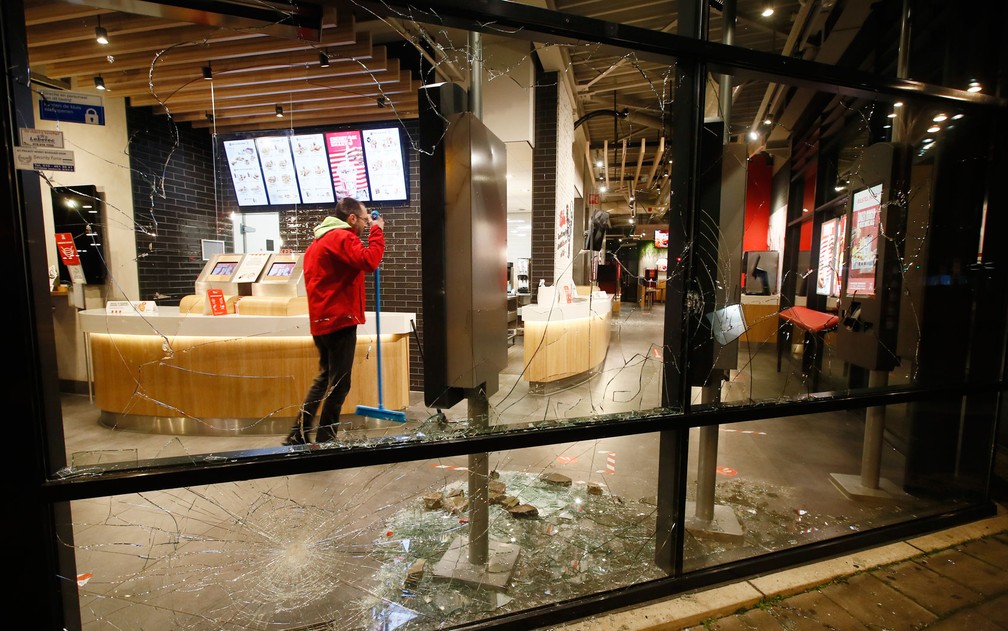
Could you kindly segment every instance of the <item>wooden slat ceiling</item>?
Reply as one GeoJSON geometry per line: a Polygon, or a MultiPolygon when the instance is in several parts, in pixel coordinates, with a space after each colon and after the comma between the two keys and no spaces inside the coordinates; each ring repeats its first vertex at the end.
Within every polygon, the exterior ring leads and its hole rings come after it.
{"type": "Polygon", "coordinates": [[[373,45],[370,32],[357,28],[352,14],[330,7],[324,12],[320,42],[279,37],[259,29],[220,28],[163,17],[131,14],[83,4],[46,0],[27,0],[25,9],[31,72],[63,83],[72,89],[94,90],[94,78],[100,75],[111,97],[128,97],[132,106],[148,106],[198,127],[213,127],[219,132],[277,128],[276,105],[282,106],[285,116],[284,125],[307,126],[416,118],[418,82],[381,46],[373,45]],[[95,39],[98,23],[109,32],[109,44],[101,45],[95,39]],[[320,53],[330,58],[329,68],[321,68],[320,53]],[[204,80],[204,69],[209,68],[213,80],[204,80]]]}
{"type": "MultiPolygon", "coordinates": [[[[436,60],[446,80],[465,80],[465,33],[430,25],[410,24],[402,19],[378,19],[364,10],[355,14],[351,4],[326,3],[319,42],[280,36],[273,29],[226,26],[177,11],[155,16],[110,9],[134,5],[120,0],[25,0],[31,71],[77,90],[94,90],[94,77],[100,75],[112,96],[127,97],[132,106],[150,106],[176,120],[227,132],[416,118],[419,82],[395,56],[405,40],[443,43],[448,54],[436,60]],[[109,45],[97,44],[94,33],[99,24],[109,32],[109,45]],[[320,52],[329,55],[330,67],[320,67],[320,52]],[[278,125],[276,107],[282,106],[286,118],[278,125]],[[211,70],[213,81],[203,80],[205,67],[211,70]]],[[[674,65],[638,59],[631,51],[610,49],[586,42],[562,46],[563,70],[573,84],[576,117],[586,118],[580,130],[591,144],[584,156],[590,173],[609,183],[608,197],[625,213],[631,196],[660,215],[667,195],[671,138],[666,138],[669,105],[674,98],[674,65]],[[606,110],[620,113],[585,117],[606,110]]],[[[733,44],[745,48],[809,58],[815,55],[815,46],[806,46],[842,3],[777,0],[775,17],[768,20],[757,15],[764,0],[739,0],[733,44]]],[[[555,10],[656,30],[677,32],[677,3],[666,0],[548,0],[555,10]]],[[[740,135],[767,116],[783,116],[784,93],[764,83],[733,82],[729,125],[732,135],[740,135]]],[[[711,76],[706,116],[719,116],[716,92],[718,77],[711,76]]],[[[722,42],[721,14],[713,11],[708,39],[722,42]]]]}

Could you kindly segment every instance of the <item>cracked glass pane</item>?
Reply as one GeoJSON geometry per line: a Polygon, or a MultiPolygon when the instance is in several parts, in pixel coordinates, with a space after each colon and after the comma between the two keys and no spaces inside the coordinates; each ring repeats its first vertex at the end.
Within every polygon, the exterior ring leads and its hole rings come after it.
{"type": "Polygon", "coordinates": [[[488,455],[483,477],[466,457],[310,475],[74,501],[71,509],[84,625],[188,629],[209,628],[260,629],[280,627],[342,629],[439,628],[645,581],[663,575],[654,563],[655,505],[648,497],[656,471],[614,459],[627,454],[618,441],[577,443],[488,455]]]}
{"type": "MultiPolygon", "coordinates": [[[[367,3],[259,4],[246,13],[119,10],[40,0],[26,8],[35,124],[75,154],[74,170],[40,169],[50,272],[67,464],[55,475],[71,480],[170,464],[191,464],[449,441],[484,435],[787,404],[910,386],[995,380],[1004,283],[983,257],[988,119],[969,108],[768,81],[746,75],[707,75],[695,130],[681,124],[684,74],[674,57],[481,22],[478,37],[453,19],[367,3]],[[337,428],[294,427],[320,366],[307,306],[302,257],[337,200],[347,195],[380,214],[386,246],[379,273],[365,275],[365,320],[357,327],[352,376],[337,428]],[[108,30],[109,45],[94,43],[96,28],[108,30]]],[[[475,456],[76,501],[73,526],[83,616],[96,624],[158,628],[429,628],[458,624],[661,578],[670,564],[654,556],[682,518],[687,571],[942,512],[976,496],[992,400],[981,393],[960,399],[729,423],[690,430],[686,498],[662,495],[659,472],[674,460],[654,433],[496,454],[475,456]],[[504,590],[434,577],[439,561],[460,556],[475,524],[470,483],[487,478],[489,538],[503,544],[478,565],[513,569],[504,590]],[[896,501],[866,504],[839,488],[867,462],[898,490],[896,501]],[[738,521],[738,535],[706,537],[710,528],[738,521]]],[[[746,26],[736,45],[798,57],[776,27],[758,44],[746,26]]],[[[606,7],[565,4],[557,10],[625,23],[606,7]]],[[[665,10],[637,26],[673,34],[676,20],[665,10]]]]}

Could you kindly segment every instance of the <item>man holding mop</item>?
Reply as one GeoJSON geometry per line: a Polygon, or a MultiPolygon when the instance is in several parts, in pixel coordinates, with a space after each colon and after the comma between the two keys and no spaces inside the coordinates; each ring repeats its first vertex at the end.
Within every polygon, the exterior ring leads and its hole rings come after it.
{"type": "Polygon", "coordinates": [[[314,230],[314,239],[304,253],[303,266],[311,333],[319,353],[320,371],[310,387],[295,422],[283,445],[308,444],[317,410],[319,423],[315,442],[328,442],[336,438],[341,408],[350,388],[356,340],[357,325],[365,322],[365,273],[375,272],[381,262],[385,249],[383,217],[371,219],[368,211],[362,203],[351,197],[342,197],[337,204],[333,216],[327,216],[314,230]],[[362,241],[362,237],[369,224],[370,228],[367,246],[362,241]]]}

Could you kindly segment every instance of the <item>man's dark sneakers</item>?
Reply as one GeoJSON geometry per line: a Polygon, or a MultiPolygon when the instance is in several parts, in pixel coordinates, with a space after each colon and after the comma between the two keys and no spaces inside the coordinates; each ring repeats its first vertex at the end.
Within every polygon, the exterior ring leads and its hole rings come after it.
{"type": "Polygon", "coordinates": [[[298,430],[297,432],[293,432],[284,439],[282,443],[283,446],[287,446],[302,445],[307,444],[307,441],[303,435],[298,430]]]}

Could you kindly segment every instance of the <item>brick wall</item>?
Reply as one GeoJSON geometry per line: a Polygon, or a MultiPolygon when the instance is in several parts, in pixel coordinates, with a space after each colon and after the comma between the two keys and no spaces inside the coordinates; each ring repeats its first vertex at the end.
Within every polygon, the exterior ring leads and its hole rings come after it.
{"type": "Polygon", "coordinates": [[[183,297],[193,293],[195,281],[203,267],[201,239],[223,239],[230,242],[231,226],[229,221],[220,221],[215,209],[212,140],[207,130],[193,129],[189,124],[172,124],[167,117],[153,114],[149,108],[127,108],[126,113],[130,142],[129,149],[136,238],[139,296],[141,300],[156,300],[158,304],[177,306],[183,297]]]}
{"type": "Polygon", "coordinates": [[[535,100],[535,146],[533,150],[532,217],[531,257],[530,266],[530,290],[534,295],[541,278],[548,286],[554,283],[554,260],[555,240],[554,229],[556,213],[557,156],[558,76],[556,72],[539,72],[536,77],[535,100]]]}

